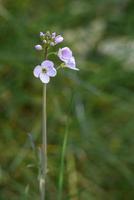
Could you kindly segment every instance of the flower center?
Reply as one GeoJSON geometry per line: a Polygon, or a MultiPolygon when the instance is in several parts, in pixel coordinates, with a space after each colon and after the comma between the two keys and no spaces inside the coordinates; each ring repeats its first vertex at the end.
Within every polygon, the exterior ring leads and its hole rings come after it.
{"type": "Polygon", "coordinates": [[[42,73],[46,73],[47,71],[44,67],[42,70],[42,73]]]}

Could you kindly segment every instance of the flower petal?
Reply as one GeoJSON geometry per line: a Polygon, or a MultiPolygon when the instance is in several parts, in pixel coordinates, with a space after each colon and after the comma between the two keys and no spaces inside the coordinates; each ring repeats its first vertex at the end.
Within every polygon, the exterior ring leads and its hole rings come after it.
{"type": "Polygon", "coordinates": [[[72,52],[68,47],[64,47],[64,48],[59,49],[58,53],[58,57],[63,61],[65,61],[69,60],[72,56],[72,52]]]}
{"type": "Polygon", "coordinates": [[[47,70],[46,74],[51,77],[52,77],[56,76],[57,72],[55,68],[53,67],[49,67],[48,69],[47,67],[47,70]]]}
{"type": "Polygon", "coordinates": [[[35,67],[33,71],[34,76],[37,78],[38,78],[42,70],[40,65],[39,65],[35,67]]]}
{"type": "Polygon", "coordinates": [[[74,57],[71,57],[70,60],[69,60],[66,62],[65,63],[68,68],[75,70],[79,70],[80,69],[76,68],[76,64],[75,59],[74,57]]]}
{"type": "Polygon", "coordinates": [[[46,67],[44,68],[49,67],[53,67],[54,65],[54,63],[53,62],[49,60],[46,60],[42,62],[41,65],[43,68],[46,67]]]}
{"type": "Polygon", "coordinates": [[[40,73],[40,77],[39,75],[41,81],[44,83],[48,83],[50,80],[49,76],[45,73],[40,73]]]}

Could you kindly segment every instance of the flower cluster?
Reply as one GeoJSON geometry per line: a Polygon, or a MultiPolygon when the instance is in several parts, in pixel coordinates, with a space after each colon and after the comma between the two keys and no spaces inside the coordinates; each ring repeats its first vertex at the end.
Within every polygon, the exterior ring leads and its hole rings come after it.
{"type": "Polygon", "coordinates": [[[80,69],[76,68],[76,64],[75,59],[70,48],[67,47],[59,48],[58,52],[48,52],[50,48],[60,43],[64,40],[62,36],[61,35],[57,35],[55,32],[51,33],[48,30],[46,33],[40,32],[40,36],[42,44],[39,44],[35,46],[35,49],[39,51],[45,51],[45,60],[40,64],[42,65],[38,65],[34,68],[33,73],[36,78],[40,78],[40,79],[43,83],[47,83],[50,81],[50,77],[52,77],[56,76],[57,72],[58,69],[66,67],[74,70],[78,70],[80,69]],[[49,53],[57,55],[61,62],[60,66],[57,67],[57,69],[52,61],[47,59],[49,53]]]}

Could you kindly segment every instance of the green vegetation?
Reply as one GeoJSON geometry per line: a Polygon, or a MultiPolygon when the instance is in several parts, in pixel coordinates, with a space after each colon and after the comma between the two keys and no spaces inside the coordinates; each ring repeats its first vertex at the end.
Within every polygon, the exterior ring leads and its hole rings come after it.
{"type": "Polygon", "coordinates": [[[49,168],[47,184],[47,200],[57,200],[58,196],[58,183],[59,179],[62,147],[65,135],[68,134],[67,148],[65,152],[64,174],[63,185],[63,200],[134,200],[134,141],[133,137],[134,129],[134,61],[133,57],[134,51],[134,0],[128,0],[59,0],[55,1],[43,0],[38,1],[34,0],[1,0],[0,5],[0,122],[0,200],[35,200],[39,199],[39,195],[37,178],[38,171],[37,166],[37,162],[28,137],[28,133],[31,133],[35,141],[36,146],[40,148],[42,92],[42,83],[37,79],[35,79],[32,73],[34,66],[42,61],[42,55],[34,50],[34,45],[38,43],[38,35],[40,31],[51,30],[63,34],[65,39],[64,45],[72,48],[80,72],[76,72],[69,70],[61,70],[56,78],[52,79],[47,89],[47,102],[48,148],[48,164],[49,168]]]}

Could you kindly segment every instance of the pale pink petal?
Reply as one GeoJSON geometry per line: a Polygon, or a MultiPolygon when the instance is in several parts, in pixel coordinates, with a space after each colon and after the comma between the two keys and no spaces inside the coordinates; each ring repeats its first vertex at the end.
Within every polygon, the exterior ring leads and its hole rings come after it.
{"type": "Polygon", "coordinates": [[[66,66],[71,69],[79,71],[78,70],[80,69],[76,68],[76,64],[75,59],[76,58],[72,57],[67,61],[65,62],[66,66]]]}
{"type": "Polygon", "coordinates": [[[44,68],[49,67],[53,67],[54,65],[54,63],[53,62],[49,60],[46,60],[42,62],[41,65],[43,68],[46,67],[44,68]]]}
{"type": "Polygon", "coordinates": [[[35,67],[33,71],[34,76],[37,78],[38,78],[42,70],[40,65],[39,65],[35,67]]]}
{"type": "Polygon", "coordinates": [[[41,81],[44,83],[48,83],[50,80],[49,76],[45,73],[40,73],[40,77],[39,75],[41,81]]]}
{"type": "Polygon", "coordinates": [[[68,47],[64,47],[64,48],[59,49],[58,54],[58,58],[59,56],[60,60],[65,61],[69,60],[72,56],[72,52],[68,47]]]}
{"type": "Polygon", "coordinates": [[[56,76],[57,72],[55,68],[53,67],[47,67],[47,71],[46,74],[51,77],[52,77],[56,76]]]}

